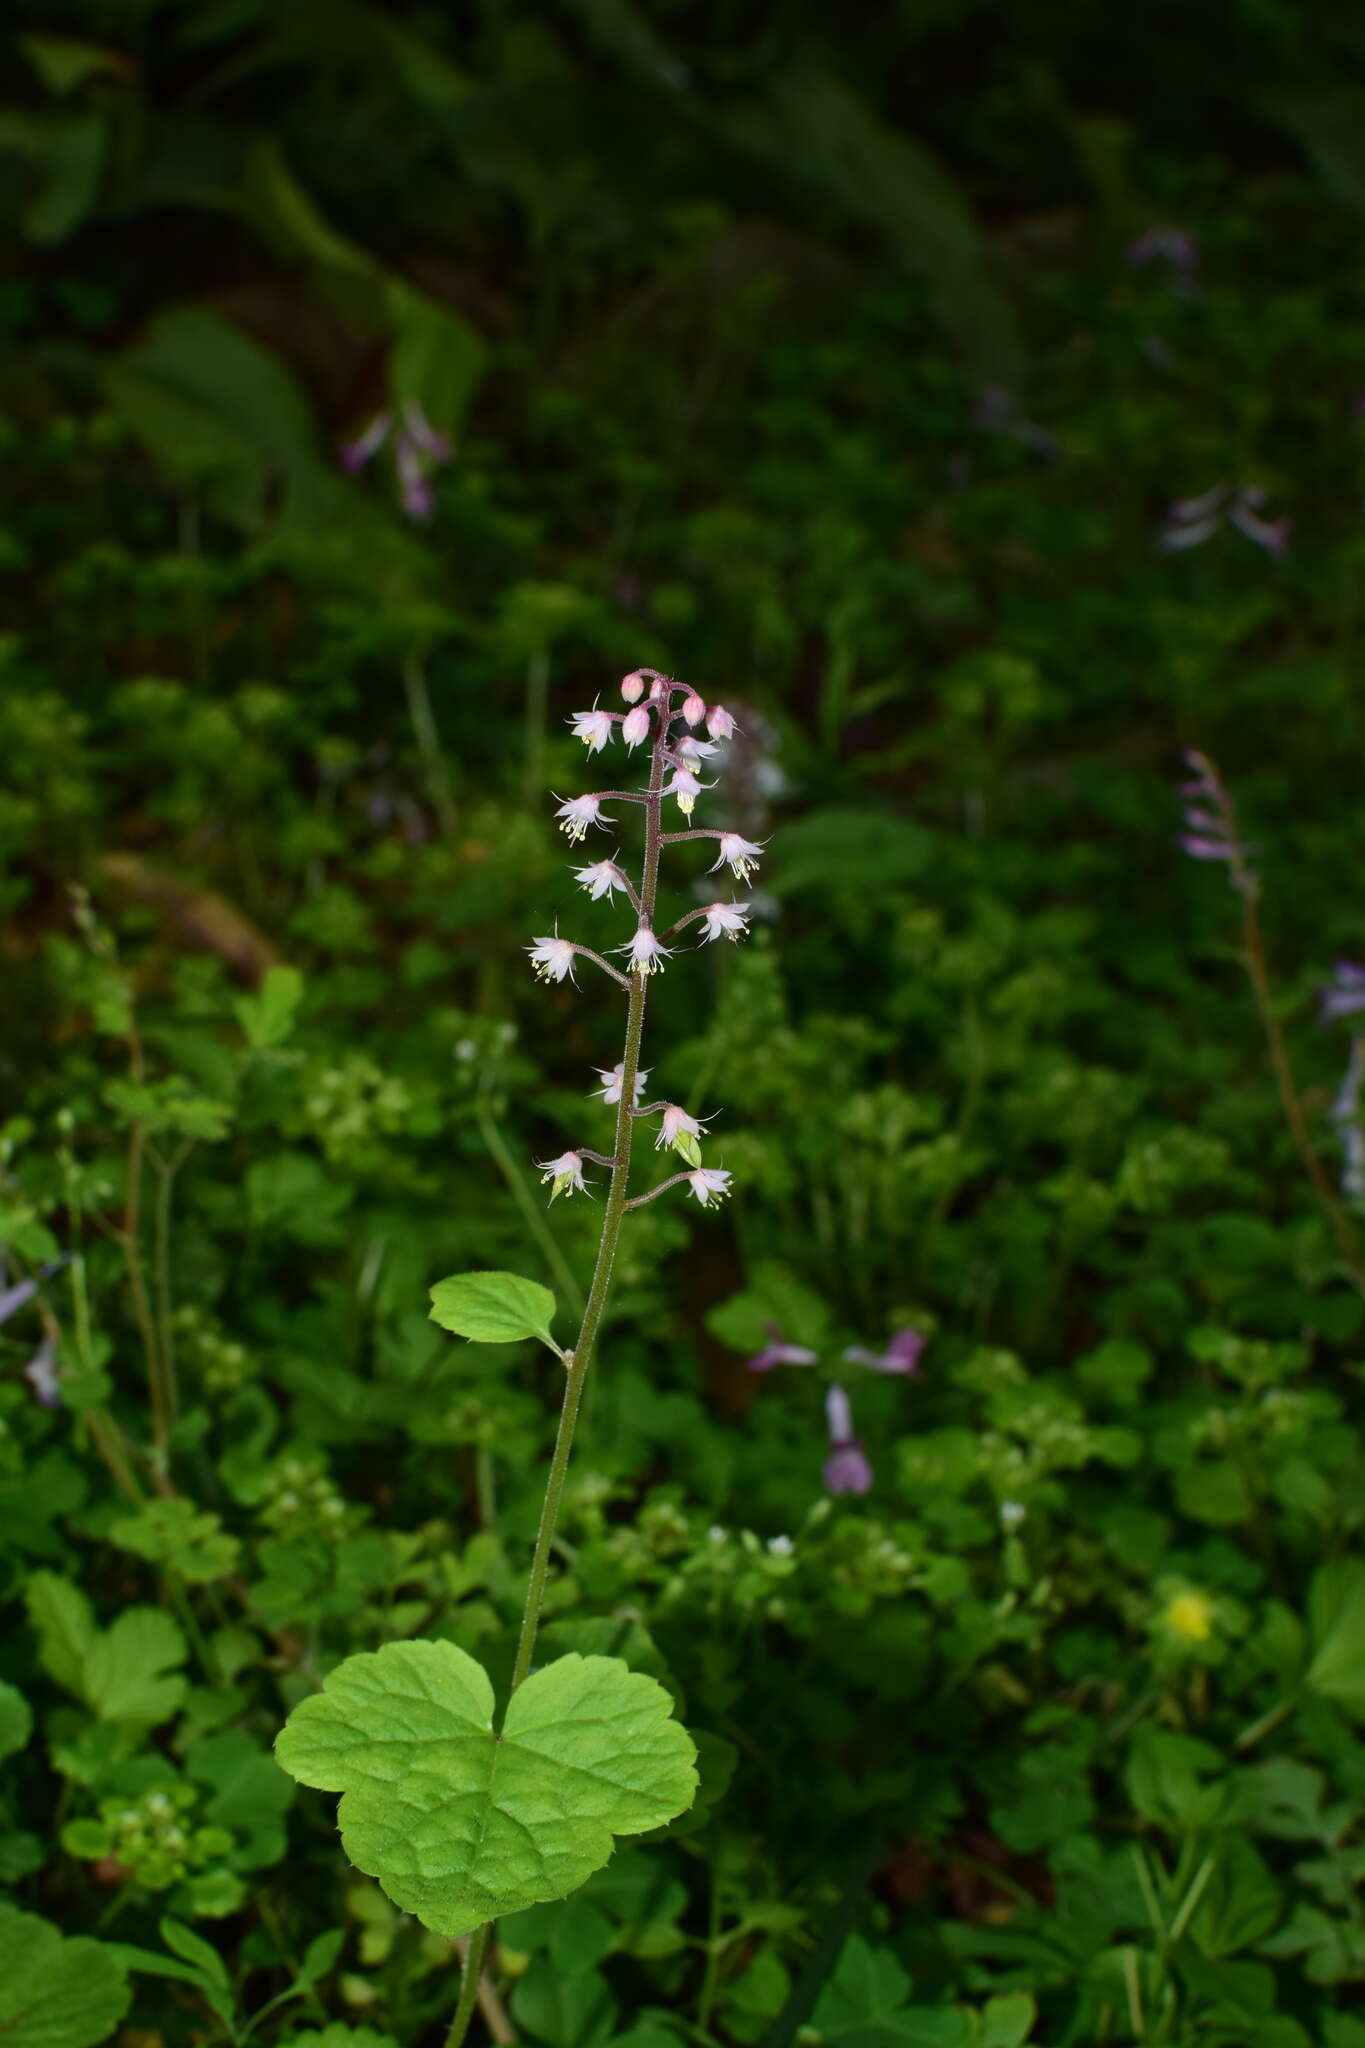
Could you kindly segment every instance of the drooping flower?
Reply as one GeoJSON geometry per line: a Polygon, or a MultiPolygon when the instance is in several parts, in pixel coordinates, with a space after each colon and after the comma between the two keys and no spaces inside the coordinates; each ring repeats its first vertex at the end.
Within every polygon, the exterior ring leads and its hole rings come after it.
{"type": "Polygon", "coordinates": [[[1324,1025],[1339,1018],[1365,1010],[1365,967],[1340,958],[1334,965],[1332,980],[1320,992],[1320,1022],[1324,1025]]]}
{"type": "Polygon", "coordinates": [[[1181,785],[1184,830],[1177,840],[1182,850],[1193,859],[1227,864],[1231,884],[1240,894],[1254,891],[1257,882],[1249,862],[1256,849],[1239,840],[1233,803],[1211,760],[1198,749],[1186,749],[1184,758],[1192,778],[1181,785]]]}
{"type": "Polygon", "coordinates": [[[720,834],[718,859],[712,864],[711,873],[728,862],[732,872],[738,879],[746,881],[760,863],[763,843],[750,842],[738,833],[724,832],[720,834]]]}
{"type": "Polygon", "coordinates": [[[915,1328],[908,1326],[896,1332],[883,1352],[877,1353],[863,1347],[855,1346],[846,1348],[843,1355],[846,1362],[859,1364],[878,1373],[898,1375],[912,1375],[917,1372],[919,1357],[927,1341],[926,1337],[915,1328]]]}
{"type": "Polygon", "coordinates": [[[1217,533],[1225,520],[1238,529],[1244,536],[1278,560],[1287,555],[1292,521],[1287,515],[1271,521],[1260,516],[1268,494],[1262,486],[1245,486],[1236,490],[1220,482],[1199,496],[1178,500],[1171,505],[1157,545],[1165,552],[1182,552],[1201,545],[1217,533]]]}
{"type": "Polygon", "coordinates": [[[605,895],[609,897],[614,891],[627,889],[628,885],[626,876],[613,860],[605,859],[576,869],[574,873],[579,883],[589,894],[592,900],[598,900],[605,895]]]}
{"type": "MultiPolygon", "coordinates": [[[[610,1070],[596,1070],[604,1085],[598,1090],[592,1091],[594,1096],[599,1096],[607,1105],[620,1103],[624,1074],[624,1062],[619,1062],[610,1070]]],[[[633,1100],[637,1107],[648,1077],[648,1070],[637,1070],[634,1083],[633,1100]]]]}
{"type": "Polygon", "coordinates": [[[758,1373],[766,1372],[780,1365],[807,1366],[817,1363],[817,1353],[809,1348],[786,1341],[783,1337],[780,1326],[771,1322],[767,1325],[768,1343],[746,1361],[747,1370],[758,1373]]]}
{"type": "Polygon", "coordinates": [[[602,815],[600,796],[588,794],[562,802],[555,815],[572,844],[584,839],[588,825],[606,824],[612,822],[602,815]]]}
{"type": "Polygon", "coordinates": [[[705,908],[703,919],[705,928],[702,943],[713,941],[725,935],[734,943],[747,934],[747,922],[751,913],[749,905],[715,902],[705,908]]]}
{"type": "Polygon", "coordinates": [[[684,734],[676,741],[674,749],[678,762],[695,772],[705,760],[719,751],[715,743],[701,740],[690,734],[684,734]]]}
{"type": "Polygon", "coordinates": [[[650,729],[650,715],[647,705],[637,705],[625,715],[622,722],[621,736],[627,748],[631,750],[648,738],[650,729]]]}
{"type": "Polygon", "coordinates": [[[712,740],[719,741],[730,738],[735,730],[735,722],[731,713],[722,705],[713,705],[707,710],[706,721],[707,730],[712,740]]]}
{"type": "MultiPolygon", "coordinates": [[[[452,443],[431,424],[420,404],[410,400],[403,406],[402,419],[394,436],[393,456],[402,508],[412,519],[427,520],[436,506],[431,481],[431,473],[453,459],[452,443]]],[[[393,414],[387,410],[379,413],[355,439],[341,445],[340,454],[343,467],[352,475],[364,469],[394,431],[393,414]]]]}
{"type": "Polygon", "coordinates": [[[394,458],[400,489],[400,504],[409,517],[419,522],[430,518],[435,509],[435,494],[419,449],[406,435],[400,435],[395,443],[394,458]]]}
{"type": "Polygon", "coordinates": [[[1329,1112],[1330,1117],[1337,1127],[1343,1151],[1341,1191],[1352,1200],[1365,1199],[1365,1131],[1361,1119],[1361,1094],[1365,1079],[1365,1035],[1353,1035],[1347,1066],[1329,1112]]]}
{"type": "Polygon", "coordinates": [[[698,1142],[705,1134],[702,1122],[690,1115],[678,1105],[669,1103],[663,1106],[660,1129],[655,1141],[655,1150],[666,1146],[674,1146],[681,1151],[685,1148],[678,1143],[680,1138],[688,1138],[698,1142]]]}
{"type": "Polygon", "coordinates": [[[662,970],[662,961],[671,956],[671,949],[665,948],[648,925],[641,923],[629,944],[614,949],[629,956],[630,971],[645,975],[662,970]]]}
{"type": "Polygon", "coordinates": [[[26,1278],[0,1291],[0,1325],[35,1297],[39,1284],[35,1278],[26,1278]]]}
{"type": "Polygon", "coordinates": [[[685,699],[681,708],[681,714],[688,727],[694,727],[701,723],[707,713],[704,701],[696,691],[692,690],[685,699]]]}
{"type": "Polygon", "coordinates": [[[537,977],[546,981],[562,982],[566,977],[577,983],[573,971],[575,948],[573,943],[560,938],[556,935],[536,937],[532,946],[526,948],[537,977]]]}
{"type": "Polygon", "coordinates": [[[725,1199],[730,1191],[731,1172],[727,1170],[712,1168],[696,1168],[686,1175],[693,1194],[703,1206],[725,1199]]]}
{"type": "Polygon", "coordinates": [[[873,1479],[872,1469],[855,1434],[849,1399],[842,1386],[834,1383],[826,1392],[826,1414],[831,1450],[824,1466],[824,1481],[827,1491],[835,1496],[849,1493],[861,1495],[870,1491],[873,1479]]]}
{"type": "Polygon", "coordinates": [[[663,795],[675,797],[683,814],[690,817],[695,804],[696,797],[704,786],[692,770],[683,766],[676,767],[671,780],[663,790],[663,795]]]}
{"type": "Polygon", "coordinates": [[[362,470],[386,442],[392,427],[392,415],[387,411],[382,411],[373,418],[365,429],[351,441],[342,444],[339,452],[343,468],[349,473],[354,474],[362,470]]]}
{"type": "Polygon", "coordinates": [[[589,753],[602,750],[610,740],[616,719],[614,714],[595,707],[591,710],[572,714],[570,720],[573,737],[584,741],[589,753]]]}
{"type": "Polygon", "coordinates": [[[579,1153],[569,1150],[550,1161],[535,1163],[541,1174],[542,1182],[552,1181],[551,1202],[562,1193],[586,1192],[583,1174],[583,1160],[579,1153]]]}
{"type": "Polygon", "coordinates": [[[23,1368],[23,1373],[40,1405],[49,1408],[56,1408],[61,1402],[60,1383],[55,1342],[49,1335],[43,1340],[38,1349],[23,1368]]]}

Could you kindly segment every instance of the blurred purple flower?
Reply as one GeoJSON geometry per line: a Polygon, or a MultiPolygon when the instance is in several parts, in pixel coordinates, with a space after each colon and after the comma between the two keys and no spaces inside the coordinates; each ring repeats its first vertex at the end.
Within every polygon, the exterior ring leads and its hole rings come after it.
{"type": "Polygon", "coordinates": [[[1061,459],[1063,452],[1060,441],[1047,429],[1019,414],[1013,395],[1003,385],[985,384],[978,392],[972,423],[980,432],[1004,434],[1019,441],[1045,460],[1056,461],[1061,459]]]}
{"type": "Polygon", "coordinates": [[[60,1380],[54,1339],[50,1336],[45,1338],[33,1356],[23,1368],[23,1372],[40,1404],[47,1408],[54,1408],[60,1404],[60,1380]]]}
{"type": "Polygon", "coordinates": [[[1287,515],[1271,521],[1259,515],[1268,498],[1261,486],[1245,486],[1235,490],[1220,482],[1198,497],[1176,500],[1171,505],[1157,543],[1162,552],[1185,551],[1204,544],[1227,522],[1278,561],[1287,555],[1292,522],[1287,515]]]}
{"type": "Polygon", "coordinates": [[[0,1291],[0,1325],[6,1321],[36,1296],[38,1284],[36,1278],[27,1278],[0,1291]]]}
{"type": "Polygon", "coordinates": [[[1185,830],[1177,837],[1181,850],[1194,859],[1227,863],[1231,885],[1242,895],[1252,892],[1257,882],[1249,863],[1255,849],[1239,840],[1232,800],[1211,760],[1198,749],[1186,749],[1183,757],[1192,777],[1180,785],[1185,830]]]}
{"type": "MultiPolygon", "coordinates": [[[[394,436],[393,453],[401,507],[410,518],[425,522],[436,508],[430,473],[453,460],[453,444],[431,424],[420,405],[410,400],[403,406],[402,423],[394,436]]],[[[348,473],[355,474],[364,469],[388,441],[395,428],[392,412],[386,410],[378,414],[354,440],[341,445],[340,458],[348,473]]]]}
{"type": "Polygon", "coordinates": [[[1181,296],[1192,296],[1196,290],[1199,264],[1197,244],[1188,230],[1168,225],[1153,225],[1129,243],[1126,253],[1129,264],[1137,269],[1157,260],[1166,263],[1170,268],[1172,288],[1181,296]]]}
{"type": "Polygon", "coordinates": [[[913,1327],[907,1326],[896,1332],[883,1352],[877,1353],[865,1348],[856,1346],[846,1348],[843,1354],[844,1360],[884,1374],[913,1375],[918,1371],[918,1361],[927,1341],[926,1337],[913,1327]]]}
{"type": "MultiPolygon", "coordinates": [[[[1329,1114],[1338,1129],[1344,1156],[1341,1183],[1342,1193],[1353,1199],[1365,1199],[1365,1133],[1360,1116],[1360,1097],[1365,1078],[1365,1037],[1354,1035],[1347,1066],[1329,1114]]],[[[1365,982],[1365,969],[1355,971],[1365,982]]]]}
{"type": "Polygon", "coordinates": [[[779,1324],[769,1322],[766,1326],[768,1342],[762,1349],[747,1360],[747,1369],[752,1372],[766,1372],[779,1365],[809,1366],[817,1363],[817,1353],[809,1348],[784,1341],[779,1324]]]}
{"type": "Polygon", "coordinates": [[[1346,960],[1338,960],[1334,966],[1332,981],[1320,991],[1320,1022],[1324,1025],[1338,1018],[1365,1010],[1365,967],[1346,960]]]}
{"type": "Polygon", "coordinates": [[[823,1469],[824,1484],[830,1495],[867,1494],[873,1482],[873,1471],[862,1449],[861,1440],[854,1435],[851,1408],[845,1389],[836,1384],[830,1386],[826,1395],[826,1409],[831,1451],[823,1469]]]}

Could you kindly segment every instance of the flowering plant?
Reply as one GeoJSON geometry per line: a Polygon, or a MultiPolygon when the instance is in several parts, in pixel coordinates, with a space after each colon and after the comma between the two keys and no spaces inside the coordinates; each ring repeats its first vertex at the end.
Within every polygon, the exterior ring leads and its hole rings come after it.
{"type": "MultiPolygon", "coordinates": [[[[459,1336],[486,1344],[538,1339],[559,1356],[566,1373],[562,1412],[547,1479],[505,1716],[495,1733],[493,1688],[481,1665],[450,1642],[402,1642],[349,1658],[292,1714],[276,1745],[281,1764],[302,1783],[340,1792],[342,1841],[355,1865],[378,1880],[393,1901],[440,1935],[469,1937],[448,2048],[458,2048],[473,2014],[492,1923],[498,1916],[565,1896],[608,1860],[615,1836],[661,1827],[691,1805],[697,1786],[695,1750],[662,1687],[616,1658],[569,1654],[532,1673],[532,1662],[580,1401],[605,1307],[625,1213],[683,1184],[704,1208],[729,1194],[730,1171],[701,1163],[705,1122],[674,1102],[640,1100],[646,1076],[640,1065],[649,984],[677,951],[669,942],[699,924],[699,944],[744,937],[749,909],[735,901],[714,901],[657,928],[659,869],[664,848],[697,839],[720,842],[714,866],[747,880],[763,848],[735,833],[691,825],[703,765],[735,730],[730,713],[655,670],[636,670],[622,681],[625,713],[594,709],[574,715],[572,727],[592,755],[619,734],[628,750],[649,742],[649,774],[644,790],[614,789],[561,800],[557,817],[572,844],[614,822],[604,804],[638,804],[644,813],[644,846],[636,881],[611,857],[575,870],[590,898],[624,894],[636,917],[622,969],[588,946],[555,933],[535,937],[526,950],[540,979],[573,982],[579,959],[592,963],[627,994],[622,1056],[593,1093],[617,1109],[612,1153],[579,1146],[537,1164],[551,1198],[588,1191],[588,1164],[609,1173],[594,1271],[577,1339],[565,1349],[550,1334],[556,1301],[548,1289],[511,1273],[471,1273],[445,1280],[432,1290],[432,1319],[459,1336]],[[677,1152],[683,1168],[639,1194],[629,1192],[635,1122],[658,1118],[655,1146],[677,1152]],[[685,820],[680,829],[665,830],[664,804],[672,799],[685,820]]],[[[848,1420],[840,1438],[831,1415],[841,1490],[865,1491],[862,1456],[848,1420]]]]}

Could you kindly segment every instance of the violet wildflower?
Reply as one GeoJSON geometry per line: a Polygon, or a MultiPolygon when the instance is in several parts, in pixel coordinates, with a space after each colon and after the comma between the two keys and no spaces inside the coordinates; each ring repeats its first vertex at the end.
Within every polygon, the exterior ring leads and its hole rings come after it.
{"type": "Polygon", "coordinates": [[[25,1278],[0,1291],[0,1324],[2,1324],[35,1297],[39,1284],[35,1278],[25,1278]]]}
{"type": "MultiPolygon", "coordinates": [[[[612,1069],[597,1070],[604,1087],[591,1092],[608,1104],[620,1103],[624,1074],[624,1062],[618,1062],[612,1069]]],[[[648,1070],[639,1069],[634,1077],[634,1103],[637,1107],[648,1077],[648,1070]]]]}
{"type": "Polygon", "coordinates": [[[361,471],[384,445],[392,429],[392,418],[390,412],[382,411],[374,417],[366,428],[352,440],[342,444],[339,452],[343,468],[352,475],[361,471]]]}
{"type": "Polygon", "coordinates": [[[562,982],[567,978],[577,983],[573,971],[574,956],[577,949],[572,942],[561,939],[556,935],[537,937],[532,946],[525,948],[529,955],[537,977],[546,981],[562,982]]]}
{"type": "Polygon", "coordinates": [[[616,890],[629,891],[629,883],[622,869],[612,860],[605,859],[576,869],[574,873],[579,883],[589,893],[591,900],[600,900],[604,895],[609,897],[616,890]]]}
{"type": "Polygon", "coordinates": [[[648,925],[641,923],[631,941],[615,950],[629,955],[629,970],[644,977],[662,970],[661,962],[670,957],[672,949],[665,948],[648,925]]]}
{"type": "Polygon", "coordinates": [[[702,914],[705,928],[701,944],[726,936],[733,942],[747,935],[748,921],[751,911],[748,905],[716,902],[706,906],[702,914]]]}
{"type": "Polygon", "coordinates": [[[573,736],[585,742],[589,753],[602,750],[610,740],[617,715],[595,707],[591,710],[572,714],[570,720],[573,736]]]}
{"type": "Polygon", "coordinates": [[[1365,1199],[1365,1130],[1361,1118],[1361,1094],[1365,1079],[1365,1036],[1353,1035],[1347,1066],[1329,1113],[1338,1130],[1343,1152],[1342,1193],[1354,1200],[1365,1199]]]}
{"type": "Polygon", "coordinates": [[[767,1325],[768,1343],[746,1361],[747,1370],[758,1373],[766,1372],[780,1365],[809,1366],[817,1363],[818,1355],[814,1350],[784,1340],[779,1324],[771,1323],[767,1325]]]}
{"type": "Polygon", "coordinates": [[[637,705],[623,716],[621,736],[628,750],[632,750],[638,745],[648,738],[650,729],[650,713],[647,705],[637,705]]]}
{"type": "Polygon", "coordinates": [[[733,875],[745,882],[760,863],[763,843],[749,841],[739,834],[732,832],[722,832],[719,836],[719,852],[717,860],[712,864],[711,873],[728,862],[733,875]]]}
{"type": "Polygon", "coordinates": [[[433,426],[420,405],[411,400],[404,405],[401,424],[394,435],[393,413],[383,410],[354,440],[342,444],[340,455],[343,466],[351,475],[362,471],[393,435],[393,457],[402,508],[413,519],[426,520],[436,508],[431,481],[432,472],[450,462],[454,454],[450,441],[433,426]]]}
{"type": "Polygon", "coordinates": [[[707,1206],[713,1201],[720,1202],[729,1194],[732,1175],[727,1169],[697,1168],[686,1174],[692,1193],[702,1206],[707,1206]]]}
{"type": "Polygon", "coordinates": [[[1184,804],[1183,818],[1184,828],[1177,841],[1183,851],[1194,859],[1227,864],[1231,885],[1241,894],[1253,893],[1257,883],[1249,861],[1255,849],[1240,840],[1233,801],[1210,758],[1197,749],[1187,749],[1183,757],[1192,777],[1179,787],[1184,804]]]}
{"type": "Polygon", "coordinates": [[[1182,552],[1204,544],[1227,522],[1277,560],[1287,555],[1292,522],[1287,515],[1273,520],[1260,516],[1268,494],[1262,486],[1244,486],[1235,490],[1220,482],[1198,497],[1177,500],[1171,505],[1157,544],[1163,552],[1182,552]]]}
{"type": "Polygon", "coordinates": [[[1346,960],[1338,960],[1334,966],[1332,981],[1320,991],[1320,1022],[1324,1025],[1339,1018],[1365,1010],[1365,967],[1346,960]]]}
{"type": "Polygon", "coordinates": [[[573,844],[585,838],[587,826],[608,823],[602,814],[599,796],[588,794],[562,802],[555,814],[561,828],[573,844]]]}
{"type": "Polygon", "coordinates": [[[543,1182],[552,1181],[551,1202],[562,1193],[586,1192],[583,1174],[583,1156],[574,1150],[568,1150],[553,1160],[535,1162],[543,1182]]]}
{"type": "Polygon", "coordinates": [[[826,1414],[831,1450],[824,1466],[824,1484],[830,1495],[866,1494],[872,1486],[873,1472],[863,1450],[861,1440],[855,1436],[850,1402],[842,1386],[834,1383],[826,1392],[826,1414]]]}
{"type": "Polygon", "coordinates": [[[23,1373],[40,1405],[50,1409],[59,1406],[61,1401],[60,1382],[55,1340],[49,1335],[43,1340],[38,1349],[23,1368],[23,1373]]]}
{"type": "Polygon", "coordinates": [[[927,1341],[926,1337],[911,1325],[896,1332],[883,1352],[878,1353],[859,1346],[850,1346],[843,1351],[845,1362],[859,1364],[878,1373],[897,1375],[914,1375],[918,1369],[918,1361],[927,1341]]]}

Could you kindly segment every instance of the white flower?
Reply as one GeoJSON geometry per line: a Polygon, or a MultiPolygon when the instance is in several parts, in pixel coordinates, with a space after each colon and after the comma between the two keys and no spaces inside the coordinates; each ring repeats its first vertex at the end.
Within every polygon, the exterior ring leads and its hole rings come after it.
{"type": "Polygon", "coordinates": [[[1018,1527],[1026,1517],[1027,1510],[1023,1503],[1012,1500],[1007,1500],[1000,1503],[999,1512],[1001,1523],[1008,1531],[1018,1527]]]}
{"type": "MultiPolygon", "coordinates": [[[[624,1062],[619,1062],[611,1070],[596,1070],[604,1085],[601,1089],[591,1092],[608,1104],[616,1104],[620,1102],[624,1072],[624,1062]]],[[[648,1070],[637,1070],[634,1086],[634,1102],[637,1107],[648,1077],[648,1070]]]]}
{"type": "Polygon", "coordinates": [[[642,923],[629,943],[614,950],[628,954],[630,970],[643,976],[661,970],[661,961],[671,956],[671,949],[664,948],[648,924],[642,923]]]}
{"type": "Polygon", "coordinates": [[[660,1130],[655,1142],[655,1149],[668,1145],[675,1145],[682,1134],[696,1140],[705,1135],[702,1123],[675,1104],[664,1104],[660,1130]]]}
{"type": "Polygon", "coordinates": [[[580,1153],[570,1150],[550,1161],[534,1163],[541,1174],[542,1182],[553,1181],[551,1202],[562,1193],[575,1191],[586,1192],[583,1174],[583,1161],[580,1153]]]}
{"type": "Polygon", "coordinates": [[[713,740],[722,740],[730,738],[736,729],[734,718],[724,706],[714,705],[707,711],[706,722],[708,732],[713,740]]]}
{"type": "Polygon", "coordinates": [[[605,895],[609,897],[614,890],[624,890],[627,886],[626,876],[612,860],[603,860],[574,870],[578,883],[589,893],[592,900],[598,900],[605,895]]]}
{"type": "Polygon", "coordinates": [[[573,714],[570,720],[574,737],[582,740],[586,743],[589,753],[603,749],[611,738],[615,715],[595,707],[590,711],[573,714]]]}
{"type": "Polygon", "coordinates": [[[563,940],[556,935],[536,937],[532,946],[527,948],[537,977],[549,981],[562,982],[566,977],[577,982],[572,970],[576,946],[571,942],[563,940]]]}
{"type": "Polygon", "coordinates": [[[700,740],[689,734],[681,736],[677,741],[675,747],[676,756],[683,766],[695,770],[700,766],[703,761],[719,751],[714,743],[700,740]]]}
{"type": "Polygon", "coordinates": [[[685,1175],[696,1198],[704,1207],[713,1201],[723,1200],[729,1192],[729,1185],[732,1175],[728,1170],[711,1168],[698,1168],[685,1175]]]}
{"type": "Polygon", "coordinates": [[[750,842],[738,833],[728,832],[720,834],[718,859],[712,864],[711,873],[727,862],[738,879],[747,880],[749,875],[759,864],[763,843],[750,842]]]}
{"type": "Polygon", "coordinates": [[[628,749],[632,749],[648,737],[650,728],[650,715],[647,705],[638,705],[625,715],[622,723],[621,736],[628,749]]]}
{"type": "Polygon", "coordinates": [[[584,795],[561,803],[554,816],[561,821],[561,829],[566,832],[571,842],[576,843],[584,838],[588,826],[604,822],[601,815],[601,799],[595,795],[584,795]]]}
{"type": "Polygon", "coordinates": [[[699,694],[692,690],[685,699],[681,709],[681,714],[688,727],[696,727],[706,715],[706,706],[699,694]]]}
{"type": "Polygon", "coordinates": [[[690,817],[697,795],[704,786],[690,768],[679,766],[674,771],[672,779],[665,787],[662,793],[676,798],[683,814],[690,817]]]}
{"type": "Polygon", "coordinates": [[[769,1539],[767,1547],[770,1554],[781,1557],[792,1556],[794,1549],[793,1539],[789,1535],[781,1534],[769,1539]]]}
{"type": "Polygon", "coordinates": [[[747,934],[747,921],[751,913],[748,905],[716,902],[707,906],[703,914],[705,929],[703,942],[713,941],[723,935],[730,937],[732,942],[747,934]]]}

